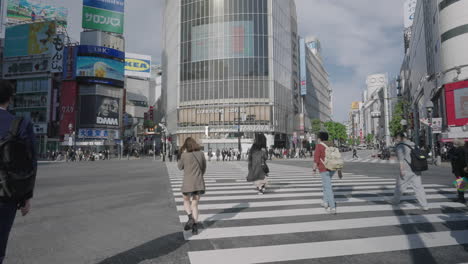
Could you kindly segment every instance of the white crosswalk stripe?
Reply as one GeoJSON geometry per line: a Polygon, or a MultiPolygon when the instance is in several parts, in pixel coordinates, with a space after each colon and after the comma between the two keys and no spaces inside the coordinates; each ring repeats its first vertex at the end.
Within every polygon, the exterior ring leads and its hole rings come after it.
{"type": "MultiPolygon", "coordinates": [[[[252,184],[245,181],[247,171],[244,163],[210,163],[205,177],[207,189],[199,205],[201,212],[199,219],[203,224],[199,234],[194,236],[189,232],[183,232],[185,240],[200,243],[207,241],[209,246],[201,250],[193,250],[188,253],[191,264],[230,263],[242,264],[299,261],[310,262],[314,260],[345,256],[357,256],[364,257],[369,254],[383,254],[389,252],[421,249],[436,250],[440,247],[456,247],[461,244],[468,244],[468,230],[458,227],[468,221],[468,210],[466,206],[451,200],[457,197],[455,190],[449,186],[429,183],[424,184],[430,210],[424,213],[419,206],[412,190],[408,190],[402,197],[402,204],[395,206],[388,203],[394,191],[395,179],[345,173],[343,179],[333,178],[334,193],[337,204],[338,215],[330,215],[321,207],[322,195],[321,176],[310,169],[278,164],[269,164],[271,171],[267,192],[263,195],[258,195],[252,184]],[[402,232],[418,225],[431,225],[430,231],[402,232]],[[331,238],[323,238],[327,232],[335,232],[331,238]],[[369,234],[361,236],[360,231],[370,229],[369,234]],[[344,236],[348,232],[357,236],[344,236]]],[[[179,217],[178,221],[182,224],[187,220],[183,205],[183,200],[180,189],[183,181],[183,173],[173,164],[167,165],[179,217]]],[[[381,163],[378,159],[363,159],[358,162],[381,163]]],[[[396,161],[382,161],[387,164],[396,161]]]]}

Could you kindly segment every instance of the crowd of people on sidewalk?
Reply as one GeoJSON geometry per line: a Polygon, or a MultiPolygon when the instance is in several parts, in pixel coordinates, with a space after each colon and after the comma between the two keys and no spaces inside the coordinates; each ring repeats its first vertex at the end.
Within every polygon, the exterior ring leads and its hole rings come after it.
{"type": "Polygon", "coordinates": [[[76,150],[72,148],[62,151],[48,151],[45,158],[49,161],[54,161],[77,162],[88,161],[105,160],[111,160],[111,154],[110,150],[96,151],[86,150],[82,150],[80,147],[76,150]]]}

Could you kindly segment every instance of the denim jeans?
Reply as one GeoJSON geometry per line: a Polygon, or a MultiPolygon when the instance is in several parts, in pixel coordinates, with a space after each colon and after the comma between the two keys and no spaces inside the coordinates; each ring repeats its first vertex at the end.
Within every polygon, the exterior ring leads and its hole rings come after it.
{"type": "Polygon", "coordinates": [[[9,234],[13,224],[15,217],[17,209],[17,203],[15,202],[5,202],[7,203],[0,202],[0,264],[2,264],[3,261],[5,256],[6,250],[9,234]]]}
{"type": "Polygon", "coordinates": [[[323,196],[323,201],[331,208],[335,208],[336,206],[334,195],[332,188],[332,184],[331,180],[335,172],[333,171],[327,171],[325,172],[321,172],[320,174],[322,178],[323,196]]]}

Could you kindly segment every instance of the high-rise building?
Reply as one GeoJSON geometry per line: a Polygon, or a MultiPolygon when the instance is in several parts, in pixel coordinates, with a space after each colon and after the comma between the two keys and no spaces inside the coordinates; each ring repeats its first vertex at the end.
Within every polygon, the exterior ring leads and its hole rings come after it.
{"type": "Polygon", "coordinates": [[[311,120],[318,119],[323,122],[332,121],[332,113],[331,96],[332,90],[329,81],[329,76],[324,66],[321,55],[321,45],[319,40],[314,37],[308,37],[299,41],[300,57],[300,77],[301,95],[303,99],[302,113],[304,114],[304,133],[310,131],[311,125],[311,120]]]}
{"type": "Polygon", "coordinates": [[[238,131],[242,132],[242,145],[251,144],[255,132],[266,133],[269,145],[288,146],[295,142],[293,133],[299,129],[298,122],[300,103],[298,76],[298,46],[296,9],[294,0],[166,0],[164,25],[163,80],[163,95],[168,133],[173,135],[172,139],[180,145],[188,137],[193,137],[209,148],[237,148],[238,131]]]}

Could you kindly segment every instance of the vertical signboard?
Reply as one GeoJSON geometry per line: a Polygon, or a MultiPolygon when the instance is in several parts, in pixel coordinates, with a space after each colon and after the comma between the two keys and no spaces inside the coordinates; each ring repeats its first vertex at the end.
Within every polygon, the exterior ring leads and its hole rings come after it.
{"type": "Polygon", "coordinates": [[[52,44],[52,47],[51,52],[52,50],[51,59],[51,72],[56,73],[58,73],[63,72],[63,68],[64,50],[64,36],[63,34],[59,34],[54,37],[52,44]]]}
{"type": "Polygon", "coordinates": [[[306,58],[305,41],[304,39],[300,39],[300,85],[301,95],[303,96],[307,95],[307,82],[306,63],[306,58]]]}
{"type": "Polygon", "coordinates": [[[61,86],[60,99],[60,126],[59,131],[61,136],[70,133],[69,125],[71,124],[74,130],[76,127],[76,105],[77,91],[78,87],[76,82],[72,81],[64,81],[61,86]]]}
{"type": "Polygon", "coordinates": [[[404,4],[404,28],[408,28],[412,26],[415,14],[416,4],[417,6],[417,0],[406,0],[404,4]]]}
{"type": "Polygon", "coordinates": [[[94,29],[109,32],[120,34],[123,34],[124,24],[124,0],[83,0],[83,8],[82,27],[88,29],[94,29]]]}
{"type": "Polygon", "coordinates": [[[76,46],[70,46],[65,48],[64,52],[63,73],[63,80],[74,80],[76,76],[76,59],[78,51],[78,47],[76,46]]]}
{"type": "Polygon", "coordinates": [[[447,122],[449,126],[463,126],[468,124],[468,81],[463,81],[459,82],[446,84],[445,88],[446,98],[446,102],[447,122]]]}

